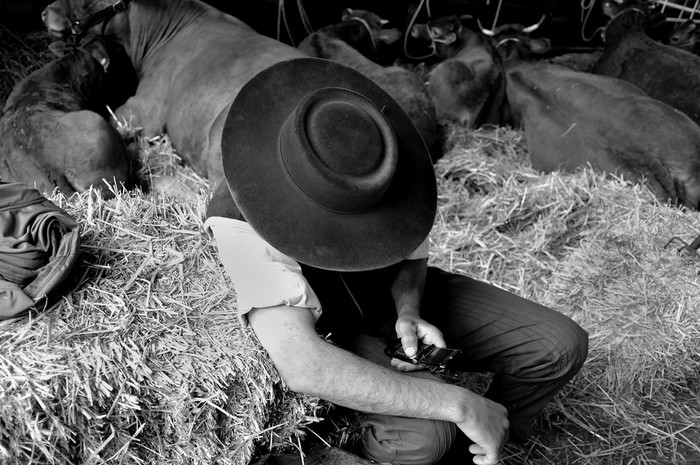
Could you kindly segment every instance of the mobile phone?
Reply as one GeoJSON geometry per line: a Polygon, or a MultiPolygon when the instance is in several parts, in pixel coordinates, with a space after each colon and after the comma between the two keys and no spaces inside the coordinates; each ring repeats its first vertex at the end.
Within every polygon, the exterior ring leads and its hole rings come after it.
{"type": "Polygon", "coordinates": [[[385,354],[400,360],[415,364],[423,364],[431,366],[444,367],[447,363],[462,351],[459,349],[440,348],[433,345],[429,345],[420,343],[416,355],[412,358],[406,355],[402,346],[401,339],[398,339],[386,347],[385,354]]]}

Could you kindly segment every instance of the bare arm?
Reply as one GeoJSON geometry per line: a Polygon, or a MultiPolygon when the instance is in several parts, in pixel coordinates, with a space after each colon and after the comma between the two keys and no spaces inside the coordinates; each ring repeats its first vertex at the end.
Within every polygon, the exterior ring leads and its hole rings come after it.
{"type": "Polygon", "coordinates": [[[315,332],[313,315],[307,309],[284,306],[256,309],[249,313],[249,322],[289,388],[295,391],[319,397],[339,405],[365,412],[449,421],[453,422],[478,444],[480,449],[471,451],[483,455],[477,463],[496,463],[507,429],[507,414],[505,408],[466,389],[440,382],[407,376],[399,372],[384,368],[324,341],[315,332]]]}

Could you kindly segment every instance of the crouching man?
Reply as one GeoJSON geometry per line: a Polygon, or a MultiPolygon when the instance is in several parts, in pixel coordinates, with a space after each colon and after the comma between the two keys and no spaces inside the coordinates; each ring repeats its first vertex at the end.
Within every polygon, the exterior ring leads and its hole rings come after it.
{"type": "Polygon", "coordinates": [[[290,389],[364,412],[363,439],[365,456],[382,463],[407,464],[460,463],[497,464],[506,440],[524,441],[532,431],[533,421],[547,403],[580,369],[587,354],[587,333],[566,316],[485,283],[427,266],[427,239],[436,211],[436,184],[430,157],[417,131],[400,107],[373,82],[351,69],[326,60],[301,58],[277,64],[258,74],[241,89],[226,119],[222,142],[225,180],[216,190],[208,208],[206,225],[214,236],[221,259],[236,289],[240,319],[250,325],[290,389]],[[384,354],[385,345],[398,336],[407,355],[414,356],[419,343],[462,349],[451,363],[451,369],[494,372],[492,383],[483,396],[437,379],[423,365],[392,359],[384,354]],[[335,344],[328,343],[317,334],[331,333],[335,344]]]}

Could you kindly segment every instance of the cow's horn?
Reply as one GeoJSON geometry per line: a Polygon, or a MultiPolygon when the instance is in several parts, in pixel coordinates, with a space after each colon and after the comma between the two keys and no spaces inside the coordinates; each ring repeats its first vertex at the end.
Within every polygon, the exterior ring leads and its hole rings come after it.
{"type": "Polygon", "coordinates": [[[544,13],[541,18],[537,23],[527,27],[522,30],[522,32],[528,34],[534,31],[544,22],[546,16],[544,13]]]}
{"type": "Polygon", "coordinates": [[[479,19],[477,17],[477,23],[482,33],[485,35],[492,37],[495,35],[494,31],[484,28],[481,23],[479,19]]]}

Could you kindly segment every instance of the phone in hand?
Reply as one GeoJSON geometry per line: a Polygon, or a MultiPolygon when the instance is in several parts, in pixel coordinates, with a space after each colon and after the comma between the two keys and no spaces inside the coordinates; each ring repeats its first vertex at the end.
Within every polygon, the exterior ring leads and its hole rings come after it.
{"type": "Polygon", "coordinates": [[[459,349],[440,348],[433,345],[429,345],[420,343],[415,357],[410,357],[405,354],[402,344],[401,339],[398,339],[385,348],[385,354],[389,356],[409,363],[418,364],[422,364],[444,368],[447,363],[462,351],[459,349]]]}

